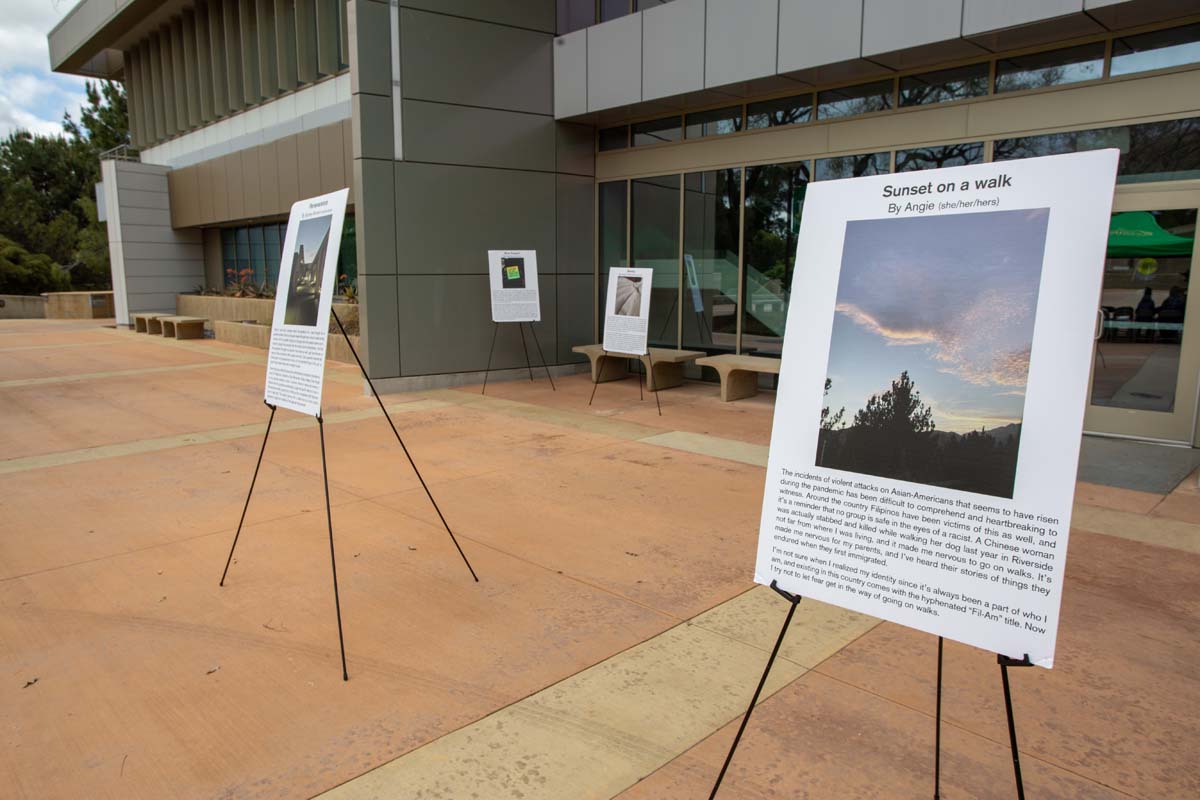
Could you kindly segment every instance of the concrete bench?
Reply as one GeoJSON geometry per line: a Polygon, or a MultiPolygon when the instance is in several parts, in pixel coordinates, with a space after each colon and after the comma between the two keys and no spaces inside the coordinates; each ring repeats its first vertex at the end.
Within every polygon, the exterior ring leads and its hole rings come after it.
{"type": "Polygon", "coordinates": [[[161,335],[162,331],[161,326],[160,319],[167,316],[171,316],[171,313],[137,313],[130,316],[133,321],[133,328],[135,332],[161,335]]]}
{"type": "Polygon", "coordinates": [[[604,382],[623,379],[628,373],[628,359],[639,359],[645,368],[647,389],[653,391],[681,386],[683,379],[683,364],[704,356],[704,352],[650,347],[648,355],[643,355],[605,351],[600,343],[573,347],[571,351],[589,356],[593,382],[604,382]]]}
{"type": "Polygon", "coordinates": [[[180,316],[162,316],[153,321],[160,323],[162,335],[169,338],[188,339],[203,338],[207,318],[180,316]]]}
{"type": "Polygon", "coordinates": [[[765,373],[779,375],[780,359],[745,355],[723,354],[696,359],[697,365],[710,367],[716,370],[720,378],[721,400],[727,402],[754,396],[758,393],[758,373],[765,373]]]}

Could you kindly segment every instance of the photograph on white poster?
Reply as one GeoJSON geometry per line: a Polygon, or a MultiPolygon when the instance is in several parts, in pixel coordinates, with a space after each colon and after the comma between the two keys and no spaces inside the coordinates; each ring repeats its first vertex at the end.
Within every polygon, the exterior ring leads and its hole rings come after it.
{"type": "Polygon", "coordinates": [[[1049,668],[1053,665],[1068,538],[1118,153],[1109,150],[810,184],[798,241],[764,492],[755,579],[795,595],[827,602],[1049,668]]]}
{"type": "Polygon", "coordinates": [[[536,250],[488,250],[488,257],[492,318],[493,322],[540,322],[540,302],[539,295],[536,250]]]}
{"type": "Polygon", "coordinates": [[[1036,209],[849,221],[846,228],[825,384],[827,406],[822,407],[815,464],[832,469],[1009,498],[1013,492],[1036,307],[1049,209],[1036,209]]]}
{"type": "Polygon", "coordinates": [[[267,363],[264,398],[268,404],[316,416],[320,414],[323,378],[333,292],[348,191],[343,190],[297,202],[292,207],[283,245],[267,363]]]}
{"type": "Polygon", "coordinates": [[[603,339],[603,349],[608,352],[641,355],[647,354],[650,310],[650,293],[654,271],[649,268],[615,268],[610,269],[606,300],[603,339]]]}

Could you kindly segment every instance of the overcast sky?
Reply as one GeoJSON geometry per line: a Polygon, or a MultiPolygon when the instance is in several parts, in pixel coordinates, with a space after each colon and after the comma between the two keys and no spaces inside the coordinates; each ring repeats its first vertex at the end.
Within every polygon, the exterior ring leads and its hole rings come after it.
{"type": "Polygon", "coordinates": [[[79,107],[84,103],[84,79],[51,73],[46,36],[50,29],[75,6],[77,0],[0,0],[0,138],[15,129],[22,128],[45,134],[61,133],[63,112],[70,111],[74,119],[79,120],[79,107]]]}
{"type": "Polygon", "coordinates": [[[1045,209],[854,221],[847,224],[828,371],[832,384],[827,401],[834,411],[845,406],[847,424],[872,395],[884,391],[906,369],[932,411],[938,430],[957,431],[996,427],[1021,420],[1048,214],[1045,209]]]}

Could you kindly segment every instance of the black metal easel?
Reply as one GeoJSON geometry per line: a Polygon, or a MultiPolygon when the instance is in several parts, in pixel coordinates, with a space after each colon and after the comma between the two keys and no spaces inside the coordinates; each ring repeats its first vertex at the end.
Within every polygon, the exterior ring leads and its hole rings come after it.
{"type": "MultiPolygon", "coordinates": [[[[710,794],[708,800],[715,800],[723,780],[748,723],[751,714],[755,708],[802,597],[787,592],[779,588],[776,581],[771,581],[770,588],[790,602],[790,606],[774,647],[710,794]]],[[[1024,800],[1025,796],[1019,760],[1019,754],[1007,667],[1023,667],[1034,666],[1026,653],[1023,659],[1015,659],[1001,655],[996,656],[1001,669],[1005,704],[1018,800],[1024,800]]],[[[942,677],[944,638],[938,636],[937,656],[934,780],[934,800],[940,800],[940,768],[942,677]]]]}
{"type": "MultiPolygon", "coordinates": [[[[331,313],[347,343],[361,372],[419,481],[451,539],[475,581],[480,581],[445,519],[384,405],[336,312],[331,307],[331,313]]],[[[348,679],[336,568],[336,559],[334,547],[331,509],[322,415],[318,413],[316,417],[319,431],[322,468],[333,580],[340,649],[344,682],[348,679]]],[[[264,401],[271,412],[239,523],[219,585],[223,586],[233,557],[261,465],[277,406],[264,401]]]]}
{"type": "MultiPolygon", "coordinates": [[[[661,407],[661,403],[658,396],[659,389],[654,375],[651,349],[647,345],[646,352],[646,356],[649,361],[649,365],[648,376],[650,381],[654,382],[654,386],[650,390],[654,395],[659,416],[662,416],[661,407]]],[[[639,401],[644,399],[641,373],[637,373],[639,392],[639,401]]],[[[599,381],[594,378],[592,392],[590,396],[588,405],[591,406],[594,398],[599,381]]],[[[614,357],[606,351],[602,350],[602,358],[614,357]]],[[[602,371],[603,360],[596,367],[597,372],[602,371]]]]}
{"type": "MultiPolygon", "coordinates": [[[[556,390],[551,374],[532,323],[516,322],[521,335],[522,346],[526,359],[531,383],[534,378],[526,342],[523,325],[528,324],[538,352],[553,392],[556,390]]],[[[494,322],[494,331],[489,353],[481,395],[485,393],[495,345],[500,323],[494,322]]]]}

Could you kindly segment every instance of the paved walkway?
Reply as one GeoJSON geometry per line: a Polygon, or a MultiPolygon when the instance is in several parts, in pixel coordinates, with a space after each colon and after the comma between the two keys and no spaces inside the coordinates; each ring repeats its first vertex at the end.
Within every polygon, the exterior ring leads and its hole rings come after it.
{"type": "MultiPolygon", "coordinates": [[[[316,432],[312,420],[280,411],[229,581],[216,587],[264,428],[262,352],[208,341],[174,342],[79,322],[0,321],[0,787],[14,797],[641,798],[706,797],[787,608],[782,601],[750,580],[773,398],[720,404],[713,386],[694,384],[661,393],[663,416],[629,382],[602,385],[590,409],[588,379],[489,384],[486,398],[476,388],[387,396],[388,407],[482,580],[473,584],[353,368],[331,363],[327,369],[326,412],[333,512],[350,681],[341,682],[316,432]]],[[[1079,484],[1057,667],[1013,673],[1028,796],[1186,798],[1200,796],[1200,683],[1194,665],[1200,652],[1200,496],[1194,474],[1168,492],[1079,484]]],[[[931,792],[933,638],[805,600],[721,797],[919,797],[931,792]]],[[[994,656],[948,643],[942,797],[1012,797],[1007,737],[994,656]]]]}

